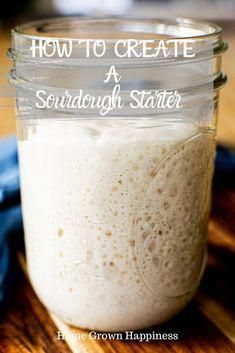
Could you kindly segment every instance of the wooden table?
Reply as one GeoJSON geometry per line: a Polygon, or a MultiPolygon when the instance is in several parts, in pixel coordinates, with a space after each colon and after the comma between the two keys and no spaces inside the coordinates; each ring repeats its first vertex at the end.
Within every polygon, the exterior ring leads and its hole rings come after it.
{"type": "MultiPolygon", "coordinates": [[[[117,341],[97,341],[88,339],[83,341],[74,339],[58,340],[57,335],[58,330],[64,333],[79,333],[84,332],[67,326],[54,316],[49,314],[37,298],[30,285],[26,275],[22,272],[17,288],[13,296],[10,306],[5,313],[1,313],[0,326],[0,353],[69,353],[73,352],[110,353],[120,352],[131,353],[150,353],[154,352],[165,353],[235,353],[235,286],[234,282],[235,262],[235,191],[221,187],[214,190],[213,210],[209,227],[209,255],[207,268],[198,294],[188,307],[173,320],[162,326],[153,329],[157,332],[177,332],[179,336],[179,341],[159,341],[148,343],[117,341]]],[[[230,46],[230,50],[224,57],[224,71],[229,75],[229,82],[223,90],[221,96],[218,132],[218,141],[235,147],[235,121],[234,117],[235,107],[235,36],[228,32],[226,36],[230,46]]],[[[3,112],[0,108],[0,137],[15,131],[14,124],[14,115],[12,107],[3,112]]],[[[9,43],[9,39],[6,35],[0,34],[0,61],[9,43]]]]}

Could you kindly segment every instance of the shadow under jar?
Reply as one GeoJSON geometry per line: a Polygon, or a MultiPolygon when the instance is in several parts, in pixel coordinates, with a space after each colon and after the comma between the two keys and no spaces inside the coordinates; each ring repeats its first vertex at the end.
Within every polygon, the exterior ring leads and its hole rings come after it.
{"type": "Polygon", "coordinates": [[[219,89],[227,79],[221,72],[221,54],[226,49],[220,28],[214,24],[186,19],[174,20],[106,19],[63,18],[35,22],[20,26],[13,31],[13,44],[9,54],[14,59],[14,67],[9,78],[16,91],[17,121],[22,203],[28,271],[33,286],[37,294],[46,307],[68,323],[84,328],[106,331],[117,331],[141,329],[164,322],[181,310],[192,297],[197,288],[205,266],[207,225],[209,213],[215,149],[215,131],[219,89]],[[74,96],[80,88],[97,96],[110,93],[114,82],[104,83],[105,75],[112,64],[122,77],[120,84],[122,99],[127,102],[129,90],[178,90],[182,99],[182,108],[162,111],[154,109],[130,109],[127,104],[121,109],[112,111],[106,116],[102,116],[95,110],[40,109],[36,107],[36,92],[42,89],[60,96],[62,91],[67,90],[74,96]],[[196,55],[189,60],[181,55],[176,58],[118,58],[113,55],[112,46],[117,39],[193,39],[192,47],[196,55]],[[55,38],[61,45],[69,38],[75,41],[73,52],[69,58],[32,56],[31,44],[55,38]],[[84,47],[76,46],[76,38],[103,39],[107,45],[107,54],[105,58],[84,58],[84,47]]]}

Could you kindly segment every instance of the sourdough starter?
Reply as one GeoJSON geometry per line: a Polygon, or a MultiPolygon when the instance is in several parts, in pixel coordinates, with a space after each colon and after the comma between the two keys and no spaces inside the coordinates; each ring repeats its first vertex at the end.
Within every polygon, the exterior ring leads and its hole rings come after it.
{"type": "Polygon", "coordinates": [[[205,258],[205,245],[210,198],[210,190],[213,168],[214,146],[214,132],[207,128],[185,123],[161,124],[146,119],[130,120],[73,120],[67,121],[42,119],[24,128],[24,135],[19,142],[19,151],[23,210],[28,268],[30,277],[36,292],[44,304],[67,322],[80,327],[105,331],[115,331],[140,329],[163,322],[177,313],[191,298],[200,280],[205,258]]]}

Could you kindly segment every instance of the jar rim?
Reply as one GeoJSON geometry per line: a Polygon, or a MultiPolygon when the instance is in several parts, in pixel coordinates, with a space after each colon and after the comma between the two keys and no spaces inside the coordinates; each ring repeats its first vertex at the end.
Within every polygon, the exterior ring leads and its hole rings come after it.
{"type": "Polygon", "coordinates": [[[67,80],[71,77],[69,89],[77,89],[78,81],[74,78],[79,77],[80,86],[85,83],[85,87],[93,88],[96,92],[101,91],[102,85],[98,86],[101,75],[106,68],[118,64],[118,68],[129,75],[125,84],[128,89],[135,87],[149,89],[159,85],[159,77],[154,67],[169,74],[169,68],[174,68],[174,74],[179,72],[178,67],[181,66],[185,73],[183,77],[188,73],[187,69],[197,73],[189,84],[180,76],[182,80],[180,88],[175,87],[175,79],[169,80],[168,85],[173,84],[174,88],[182,91],[185,101],[192,92],[208,99],[208,84],[211,89],[212,95],[216,95],[218,90],[226,82],[226,76],[220,72],[220,54],[228,48],[222,38],[222,30],[218,25],[205,21],[184,18],[170,19],[129,18],[125,17],[103,18],[81,17],[77,16],[40,20],[24,24],[13,30],[13,39],[12,48],[7,52],[14,61],[14,67],[9,76],[9,80],[12,85],[33,92],[45,86],[48,90],[58,91],[58,95],[67,88],[59,77],[62,69],[67,80]],[[163,39],[192,39],[196,55],[190,61],[181,55],[176,58],[170,55],[167,59],[159,57],[153,58],[115,58],[112,50],[108,51],[107,58],[90,58],[85,61],[78,50],[84,50],[75,45],[75,49],[72,57],[46,57],[38,55],[32,58],[31,52],[32,39],[41,40],[55,39],[63,41],[70,39],[77,40],[82,35],[84,39],[102,39],[109,42],[111,48],[114,41],[121,39],[116,35],[122,35],[131,37],[136,35],[140,37],[133,39],[154,39],[154,42],[163,39]],[[37,80],[32,79],[30,66],[34,72],[40,73],[37,80]],[[140,69],[143,74],[140,80],[135,69],[140,69]],[[97,75],[92,75],[90,69],[98,71],[97,75]],[[50,77],[44,74],[45,70],[52,73],[50,77]],[[91,80],[86,80],[90,74],[91,80]],[[153,74],[150,74],[150,66],[153,74]],[[101,37],[105,35],[108,39],[101,37]],[[133,81],[135,85],[129,83],[133,81]]]}
{"type": "MultiPolygon", "coordinates": [[[[73,32],[70,30],[75,28],[71,24],[84,26],[85,25],[110,25],[125,24],[133,25],[134,30],[130,31],[130,27],[127,27],[131,33],[142,33],[170,36],[170,32],[165,32],[168,26],[168,31],[178,28],[183,35],[173,35],[174,39],[189,39],[200,40],[208,38],[212,38],[216,36],[220,36],[223,32],[222,28],[213,22],[188,18],[178,17],[173,19],[126,17],[93,17],[71,16],[67,16],[65,17],[57,17],[23,23],[12,30],[14,34],[22,36],[26,38],[48,38],[52,37],[60,40],[69,39],[73,39],[73,37],[66,36],[54,36],[53,33],[55,29],[64,33],[66,28],[68,34],[73,32]],[[148,25],[150,29],[146,32],[141,31],[141,24],[146,31],[148,25]],[[185,35],[186,31],[191,31],[191,34],[185,35]],[[57,25],[59,28],[53,27],[57,25]],[[67,27],[70,23],[70,28],[67,27]],[[159,27],[157,32],[157,26],[159,27]]],[[[126,32],[122,31],[119,27],[121,34],[126,32]]],[[[97,28],[95,26],[96,31],[97,33],[97,28]]]]}

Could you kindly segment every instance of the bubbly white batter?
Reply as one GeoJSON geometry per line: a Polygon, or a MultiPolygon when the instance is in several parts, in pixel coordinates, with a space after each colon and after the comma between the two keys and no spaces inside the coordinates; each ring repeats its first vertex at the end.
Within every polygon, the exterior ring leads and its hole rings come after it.
{"type": "Polygon", "coordinates": [[[158,124],[145,119],[138,119],[138,123],[125,120],[74,120],[66,121],[42,119],[30,125],[29,120],[23,130],[25,135],[19,142],[19,151],[23,210],[28,267],[33,286],[46,307],[71,324],[86,328],[105,331],[116,331],[140,329],[160,323],[172,317],[188,302],[197,287],[203,267],[208,215],[210,204],[210,189],[213,170],[214,146],[214,131],[190,124],[158,124]]]}

